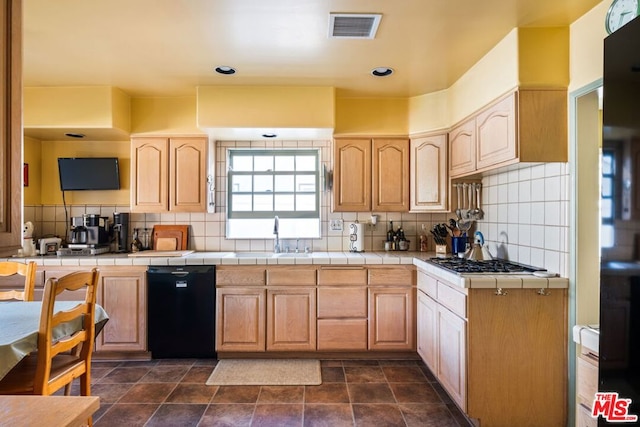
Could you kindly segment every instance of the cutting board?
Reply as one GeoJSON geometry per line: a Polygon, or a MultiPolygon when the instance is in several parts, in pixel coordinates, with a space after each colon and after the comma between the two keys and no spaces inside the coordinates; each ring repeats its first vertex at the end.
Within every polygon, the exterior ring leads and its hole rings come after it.
{"type": "Polygon", "coordinates": [[[129,257],[181,257],[190,254],[194,252],[193,250],[183,250],[165,251],[161,251],[149,250],[147,251],[142,251],[128,254],[129,257]]]}
{"type": "Polygon", "coordinates": [[[156,225],[153,229],[153,249],[165,251],[170,250],[187,250],[188,246],[188,225],[156,225]]]}

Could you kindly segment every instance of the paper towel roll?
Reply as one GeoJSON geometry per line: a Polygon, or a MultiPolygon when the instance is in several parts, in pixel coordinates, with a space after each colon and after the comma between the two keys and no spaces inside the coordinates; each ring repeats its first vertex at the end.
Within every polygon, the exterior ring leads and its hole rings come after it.
{"type": "Polygon", "coordinates": [[[350,234],[349,235],[350,240],[349,247],[350,252],[364,252],[364,244],[363,240],[364,234],[364,229],[363,224],[356,222],[350,224],[349,227],[350,234]]]}

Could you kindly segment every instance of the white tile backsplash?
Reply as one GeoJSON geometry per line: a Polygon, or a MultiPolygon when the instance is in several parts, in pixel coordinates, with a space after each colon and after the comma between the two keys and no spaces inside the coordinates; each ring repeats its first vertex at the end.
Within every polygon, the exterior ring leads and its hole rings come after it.
{"type": "Polygon", "coordinates": [[[569,194],[569,169],[565,163],[523,164],[509,170],[495,172],[482,178],[483,191],[489,197],[483,197],[485,216],[484,220],[478,221],[478,229],[482,231],[492,253],[519,262],[545,268],[566,277],[568,276],[569,194]]]}

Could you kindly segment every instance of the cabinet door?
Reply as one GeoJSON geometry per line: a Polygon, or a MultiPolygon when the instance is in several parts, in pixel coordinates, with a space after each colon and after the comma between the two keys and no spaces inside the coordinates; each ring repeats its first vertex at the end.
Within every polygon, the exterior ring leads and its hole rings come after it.
{"type": "Polygon", "coordinates": [[[171,138],[169,142],[170,161],[169,166],[169,210],[177,212],[206,212],[207,142],[207,137],[193,137],[191,138],[171,138]]]}
{"type": "Polygon", "coordinates": [[[267,290],[267,351],[316,350],[316,288],[287,287],[285,288],[271,288],[267,290]]]}
{"type": "Polygon", "coordinates": [[[481,169],[497,165],[506,161],[515,160],[518,156],[516,131],[516,95],[512,94],[507,97],[499,101],[478,115],[476,119],[477,149],[477,169],[481,169]]]}
{"type": "Polygon", "coordinates": [[[131,186],[130,190],[131,196],[131,212],[164,212],[168,210],[168,140],[164,138],[133,138],[131,144],[131,186]]]}
{"type": "Polygon", "coordinates": [[[409,141],[404,139],[374,139],[372,147],[372,174],[373,178],[371,211],[379,212],[407,212],[409,208],[409,141]]]}
{"type": "Polygon", "coordinates": [[[476,171],[476,140],[475,119],[471,118],[453,128],[449,133],[449,171],[452,178],[476,171]]]}
{"type": "Polygon", "coordinates": [[[216,307],[216,348],[217,352],[230,351],[245,351],[250,352],[265,351],[265,288],[217,288],[216,293],[217,302],[216,307]]]}
{"type": "Polygon", "coordinates": [[[466,369],[466,322],[462,319],[443,307],[437,306],[437,355],[438,363],[436,375],[442,385],[453,399],[463,411],[466,411],[467,405],[466,398],[467,392],[466,369]]]}
{"type": "Polygon", "coordinates": [[[446,134],[413,138],[410,143],[410,211],[415,212],[444,211],[448,210],[448,182],[446,134]]]}
{"type": "Polygon", "coordinates": [[[100,273],[97,299],[97,303],[101,305],[108,314],[109,319],[101,333],[97,336],[96,351],[147,351],[146,324],[146,268],[129,271],[110,271],[101,269],[100,273]]]}
{"type": "Polygon", "coordinates": [[[436,338],[437,334],[436,322],[437,316],[437,303],[423,292],[419,291],[417,293],[417,351],[426,365],[430,368],[433,373],[437,372],[437,342],[436,338]]]}
{"type": "Polygon", "coordinates": [[[415,350],[414,315],[414,296],[415,289],[407,287],[401,288],[369,288],[369,350],[415,350]]]}
{"type": "Polygon", "coordinates": [[[371,210],[371,141],[367,139],[335,139],[334,144],[334,157],[333,210],[337,212],[367,212],[371,210]]]}
{"type": "Polygon", "coordinates": [[[0,21],[2,30],[0,34],[0,90],[2,94],[2,103],[0,107],[0,157],[2,161],[0,168],[0,239],[0,254],[9,256],[22,246],[22,223],[21,219],[22,207],[23,182],[22,178],[23,165],[22,98],[22,1],[1,1],[0,6],[0,21]]]}

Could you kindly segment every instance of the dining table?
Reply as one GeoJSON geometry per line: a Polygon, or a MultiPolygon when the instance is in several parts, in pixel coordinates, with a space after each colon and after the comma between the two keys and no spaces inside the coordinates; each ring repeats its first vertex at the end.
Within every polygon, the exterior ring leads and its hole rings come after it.
{"type": "MultiPolygon", "coordinates": [[[[28,354],[37,350],[40,321],[42,306],[42,301],[2,301],[0,305],[0,380],[28,354]]],[[[74,333],[82,328],[82,319],[79,317],[71,321],[63,323],[55,327],[52,332],[53,339],[58,339],[74,333]]],[[[107,312],[100,305],[95,304],[95,317],[96,337],[109,319],[107,312]]],[[[54,312],[68,310],[84,302],[82,301],[57,301],[54,306],[54,312]]]]}

